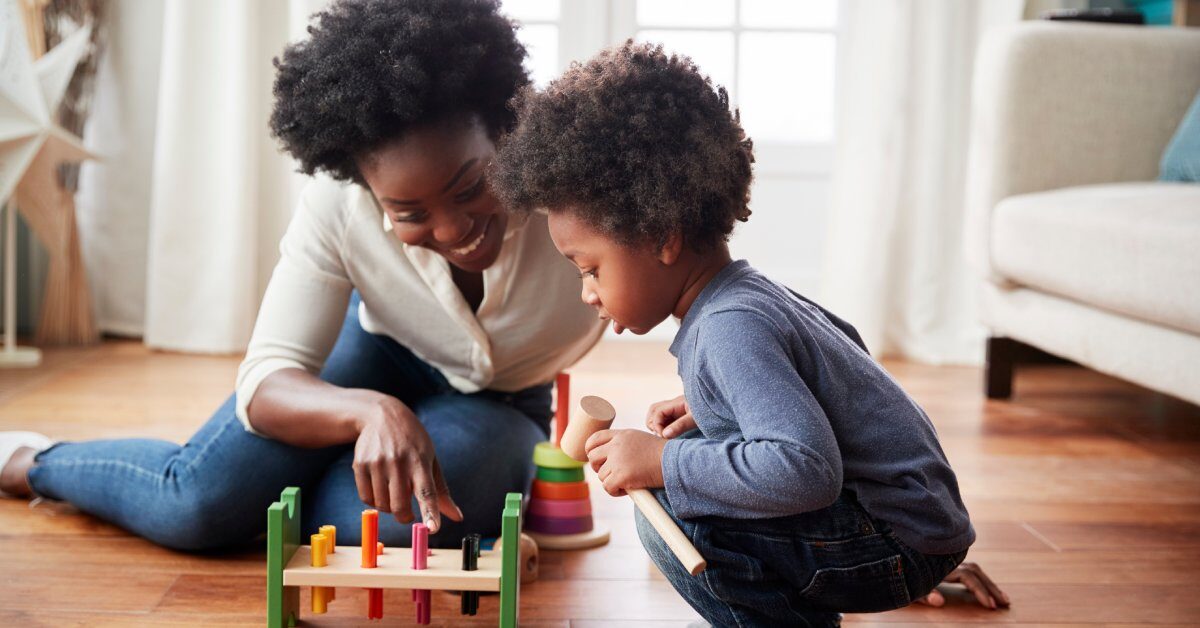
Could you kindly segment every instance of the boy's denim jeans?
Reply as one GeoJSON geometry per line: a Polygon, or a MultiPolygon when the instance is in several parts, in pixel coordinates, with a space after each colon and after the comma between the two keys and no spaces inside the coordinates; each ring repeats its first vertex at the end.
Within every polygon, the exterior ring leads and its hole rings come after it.
{"type": "Polygon", "coordinates": [[[652,560],[687,602],[713,626],[839,626],[841,612],[878,612],[902,607],[929,592],[965,558],[966,552],[944,556],[925,555],[906,546],[885,526],[870,517],[848,490],[832,505],[821,510],[775,519],[741,520],[707,517],[683,521],[674,516],[664,489],[654,491],[655,495],[708,562],[706,570],[698,576],[688,574],[648,521],[639,512],[636,519],[639,535],[652,560]]]}
{"type": "MultiPolygon", "coordinates": [[[[188,550],[219,548],[249,541],[266,530],[266,510],[286,486],[301,486],[304,535],[314,533],[321,524],[336,524],[339,544],[358,545],[364,504],[359,500],[352,468],[354,443],[320,449],[303,449],[248,433],[236,417],[232,395],[184,446],[162,440],[132,439],[61,443],[39,454],[28,478],[39,496],[62,500],[164,546],[188,550]]],[[[354,294],[340,335],[320,378],[343,387],[369,388],[397,397],[412,409],[429,433],[453,497],[466,516],[460,524],[443,516],[441,530],[430,538],[430,546],[459,547],[462,536],[475,531],[489,537],[498,535],[506,491],[526,492],[533,477],[532,453],[536,443],[546,439],[551,412],[549,384],[510,394],[488,391],[467,395],[450,388],[444,376],[393,340],[365,332],[358,323],[358,294],[354,294]]],[[[391,546],[408,546],[410,529],[389,516],[380,516],[379,539],[391,546]]]]}

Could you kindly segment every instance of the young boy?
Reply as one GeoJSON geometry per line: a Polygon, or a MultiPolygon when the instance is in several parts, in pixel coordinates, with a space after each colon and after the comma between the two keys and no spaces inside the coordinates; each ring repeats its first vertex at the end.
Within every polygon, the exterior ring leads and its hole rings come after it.
{"type": "Polygon", "coordinates": [[[869,355],[853,327],[741,261],[731,261],[726,242],[736,221],[747,220],[752,151],[723,90],[715,90],[689,59],[665,55],[660,47],[627,43],[570,70],[541,93],[526,93],[518,104],[519,126],[505,141],[492,171],[494,189],[513,209],[547,208],[553,242],[581,271],[584,298],[619,332],[644,333],[672,314],[682,322],[670,350],[677,358],[685,395],[652,407],[647,423],[654,434],[636,430],[609,430],[588,441],[589,460],[609,493],[651,487],[709,563],[700,577],[688,576],[653,529],[638,515],[638,531],[653,560],[675,587],[706,620],[718,626],[838,625],[841,612],[871,612],[899,608],[927,594],[962,561],[975,536],[953,474],[926,414],[869,355]]]}

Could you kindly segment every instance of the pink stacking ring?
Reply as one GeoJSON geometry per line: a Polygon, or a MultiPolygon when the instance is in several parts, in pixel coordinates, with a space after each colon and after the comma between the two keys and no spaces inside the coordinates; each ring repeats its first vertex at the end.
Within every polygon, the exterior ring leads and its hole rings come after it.
{"type": "Polygon", "coordinates": [[[593,527],[593,521],[591,517],[569,518],[552,518],[534,514],[530,514],[525,517],[524,528],[529,531],[545,534],[555,535],[574,534],[591,531],[593,527]]]}
{"type": "Polygon", "coordinates": [[[563,500],[548,500],[540,499],[530,501],[529,508],[529,513],[552,518],[577,518],[592,516],[591,502],[587,499],[563,500]]]}

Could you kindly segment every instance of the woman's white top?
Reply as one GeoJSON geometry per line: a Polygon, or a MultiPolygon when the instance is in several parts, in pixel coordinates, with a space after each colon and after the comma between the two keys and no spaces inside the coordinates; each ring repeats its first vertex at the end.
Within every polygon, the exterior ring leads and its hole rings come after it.
{"type": "Polygon", "coordinates": [[[263,379],[279,369],[296,368],[319,374],[339,335],[353,288],[361,294],[360,321],[365,331],[390,337],[439,370],[457,390],[468,393],[486,389],[511,392],[551,381],[556,373],[580,359],[601,337],[604,328],[595,311],[581,302],[578,270],[554,249],[543,214],[510,216],[498,260],[483,272],[484,297],[477,311],[472,311],[452,279],[448,260],[430,249],[405,245],[389,233],[390,223],[370,192],[356,184],[339,183],[323,177],[312,180],[306,187],[280,247],[282,255],[271,277],[236,384],[236,415],[250,431],[246,409],[263,379]]]}

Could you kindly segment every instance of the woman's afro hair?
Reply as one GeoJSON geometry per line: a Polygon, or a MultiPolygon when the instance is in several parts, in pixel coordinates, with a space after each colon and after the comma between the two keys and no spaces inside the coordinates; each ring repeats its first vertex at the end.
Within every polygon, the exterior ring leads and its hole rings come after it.
{"type": "Polygon", "coordinates": [[[504,141],[491,171],[493,189],[509,208],[527,211],[545,207],[549,212],[568,211],[605,235],[627,246],[662,246],[676,232],[691,249],[703,252],[726,241],[736,222],[749,218],[749,187],[752,177],[752,146],[730,106],[726,90],[714,87],[687,56],[666,55],[660,45],[628,43],[602,52],[584,65],[576,64],[543,91],[525,90],[517,99],[518,126],[504,141]]]}
{"type": "Polygon", "coordinates": [[[404,135],[411,129],[457,115],[474,115],[495,139],[515,126],[515,116],[507,104],[530,81],[522,63],[527,51],[517,39],[514,23],[500,14],[497,0],[338,0],[318,15],[309,27],[310,39],[285,48],[281,58],[276,58],[275,107],[270,119],[271,132],[300,164],[300,170],[308,175],[323,170],[337,179],[362,182],[356,159],[404,135]]]}

